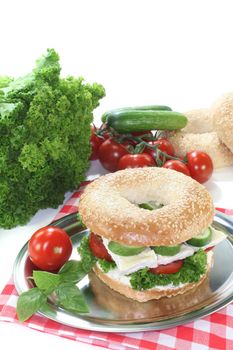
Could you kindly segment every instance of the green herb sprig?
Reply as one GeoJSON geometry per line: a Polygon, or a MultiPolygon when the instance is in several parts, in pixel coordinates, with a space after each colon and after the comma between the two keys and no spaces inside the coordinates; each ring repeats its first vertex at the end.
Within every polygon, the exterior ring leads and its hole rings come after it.
{"type": "Polygon", "coordinates": [[[39,310],[48,304],[48,298],[53,295],[53,298],[55,305],[76,313],[85,313],[89,312],[88,306],[80,290],[76,284],[87,275],[95,264],[97,260],[89,249],[89,237],[87,236],[82,239],[78,251],[82,260],[69,260],[63,265],[57,274],[45,271],[33,271],[32,279],[34,280],[35,287],[30,289],[19,296],[16,310],[19,321],[23,322],[28,319],[39,310]]]}

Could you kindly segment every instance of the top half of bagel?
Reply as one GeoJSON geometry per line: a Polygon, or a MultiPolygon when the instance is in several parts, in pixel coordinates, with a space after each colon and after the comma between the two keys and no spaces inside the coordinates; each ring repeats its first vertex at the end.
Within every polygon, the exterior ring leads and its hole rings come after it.
{"type": "Polygon", "coordinates": [[[168,169],[152,167],[148,168],[128,169],[105,175],[96,180],[87,186],[80,200],[79,209],[84,224],[94,233],[111,240],[128,245],[141,246],[145,246],[174,245],[185,241],[202,232],[213,221],[214,208],[212,199],[210,195],[204,187],[191,178],[181,173],[168,169]],[[150,211],[145,209],[139,208],[137,204],[148,202],[155,201],[164,205],[162,208],[150,211]]]}

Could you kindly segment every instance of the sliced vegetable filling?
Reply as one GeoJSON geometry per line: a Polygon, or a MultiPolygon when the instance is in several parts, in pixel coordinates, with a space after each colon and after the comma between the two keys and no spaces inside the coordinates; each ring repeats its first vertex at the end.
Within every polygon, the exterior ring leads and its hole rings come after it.
{"type": "Polygon", "coordinates": [[[198,281],[203,272],[206,267],[207,256],[206,252],[226,238],[226,236],[223,232],[219,231],[212,227],[209,227],[200,234],[196,236],[184,243],[172,246],[140,247],[121,244],[117,242],[111,241],[91,233],[89,240],[89,246],[92,253],[97,259],[99,266],[104,273],[113,273],[113,278],[126,278],[132,287],[139,290],[151,288],[158,286],[172,284],[175,286],[181,283],[186,283],[198,281]]]}

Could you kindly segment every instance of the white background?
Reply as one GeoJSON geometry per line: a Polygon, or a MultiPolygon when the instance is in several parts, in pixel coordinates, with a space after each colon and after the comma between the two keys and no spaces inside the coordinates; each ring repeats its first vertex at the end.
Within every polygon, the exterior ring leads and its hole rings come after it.
{"type": "MultiPolygon", "coordinates": [[[[33,68],[35,60],[49,48],[55,48],[60,55],[63,75],[81,75],[89,82],[97,81],[106,87],[106,96],[102,101],[100,106],[95,112],[95,120],[98,125],[101,113],[108,109],[127,105],[164,104],[170,105],[174,110],[183,111],[194,108],[209,107],[215,99],[225,92],[233,91],[233,23],[232,19],[233,1],[195,1],[167,0],[155,1],[145,0],[141,1],[121,0],[113,1],[95,0],[70,0],[62,1],[56,0],[25,1],[0,0],[0,75],[18,76],[27,73],[33,68]]],[[[27,226],[8,231],[0,230],[0,290],[11,275],[13,261],[20,248],[37,228],[49,222],[58,210],[46,210],[38,213],[27,226]]],[[[71,341],[47,335],[20,327],[1,323],[0,328],[1,344],[5,343],[10,350],[15,344],[26,349],[52,348],[61,349],[91,348],[71,341]]],[[[232,198],[233,189],[232,168],[217,170],[207,187],[212,194],[216,204],[227,207],[233,207],[232,198]]]]}

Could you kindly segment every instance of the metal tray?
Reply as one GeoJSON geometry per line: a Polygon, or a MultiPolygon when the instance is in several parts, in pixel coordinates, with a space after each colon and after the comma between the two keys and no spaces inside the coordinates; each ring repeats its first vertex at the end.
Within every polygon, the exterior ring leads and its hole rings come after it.
{"type": "MultiPolygon", "coordinates": [[[[73,314],[55,306],[51,301],[46,308],[41,309],[39,313],[44,316],[60,323],[74,327],[98,331],[117,332],[132,332],[152,330],[159,330],[174,327],[208,315],[213,313],[230,303],[233,299],[233,222],[231,218],[217,211],[214,221],[214,227],[221,229],[228,234],[228,239],[220,243],[214,250],[214,265],[206,281],[199,287],[183,295],[170,298],[163,298],[157,301],[155,300],[144,303],[140,303],[127,298],[112,290],[98,279],[93,273],[83,279],[78,285],[84,294],[90,309],[90,314],[73,314]]],[[[14,267],[14,283],[19,294],[31,288],[30,281],[27,277],[31,276],[33,267],[28,257],[27,244],[25,244],[17,256],[14,267]]],[[[71,237],[73,244],[73,249],[72,258],[78,259],[77,248],[81,239],[84,235],[88,234],[88,230],[82,231],[76,219],[76,214],[71,214],[52,223],[55,225],[64,228],[71,237]]]]}

